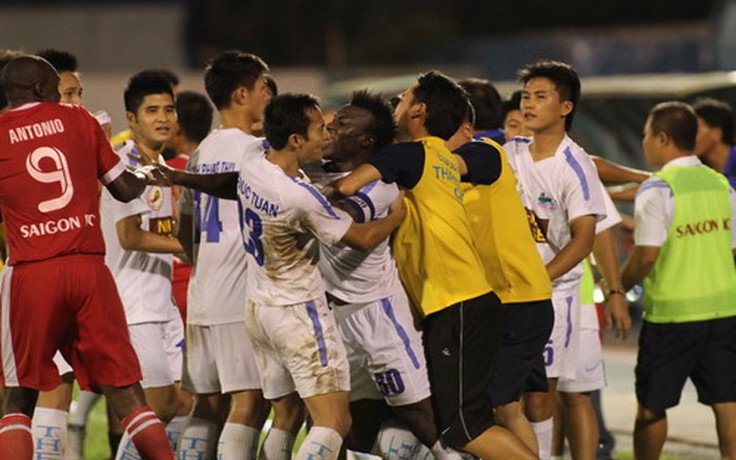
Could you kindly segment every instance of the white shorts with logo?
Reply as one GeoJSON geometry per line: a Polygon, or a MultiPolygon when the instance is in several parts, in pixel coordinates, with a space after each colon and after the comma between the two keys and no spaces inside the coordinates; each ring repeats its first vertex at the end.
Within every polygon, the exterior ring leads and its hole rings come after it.
{"type": "Polygon", "coordinates": [[[204,326],[187,324],[186,331],[186,346],[184,356],[184,367],[182,381],[182,386],[185,390],[199,394],[218,393],[228,393],[261,388],[261,380],[256,363],[255,353],[243,322],[204,326]]]}
{"type": "Polygon", "coordinates": [[[398,293],[371,303],[332,306],[347,351],[350,370],[351,401],[366,399],[385,399],[390,406],[400,406],[418,402],[431,396],[421,333],[415,326],[407,296],[402,288],[398,293]]]}
{"type": "Polygon", "coordinates": [[[577,372],[580,328],[580,293],[569,293],[561,294],[553,292],[552,300],[555,313],[555,317],[553,329],[544,351],[545,366],[547,378],[574,378],[577,372]]]}
{"type": "Polygon", "coordinates": [[[296,391],[302,398],[342,391],[349,391],[349,367],[344,346],[339,335],[334,316],[327,306],[325,297],[303,303],[286,306],[269,306],[256,304],[249,300],[246,303],[246,328],[253,344],[261,377],[263,393],[266,399],[275,399],[296,391]]]}
{"type": "Polygon", "coordinates": [[[142,388],[150,388],[168,386],[181,379],[183,362],[184,332],[181,317],[177,316],[166,322],[151,322],[135,324],[128,326],[131,343],[138,357],[143,377],[141,381],[142,388]]]}
{"type": "Polygon", "coordinates": [[[573,379],[565,378],[559,378],[557,389],[563,392],[573,393],[594,391],[604,388],[606,384],[605,370],[600,337],[596,304],[581,305],[581,324],[580,328],[578,362],[576,373],[573,379]]]}

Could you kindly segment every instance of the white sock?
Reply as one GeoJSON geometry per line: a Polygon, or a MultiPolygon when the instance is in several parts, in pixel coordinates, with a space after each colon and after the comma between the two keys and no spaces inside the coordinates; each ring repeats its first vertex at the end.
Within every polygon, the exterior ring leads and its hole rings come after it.
{"type": "Polygon", "coordinates": [[[539,447],[539,454],[540,460],[551,460],[551,455],[553,432],[553,418],[550,418],[541,422],[534,422],[530,423],[535,434],[536,435],[539,447]]]}
{"type": "Polygon", "coordinates": [[[434,455],[430,449],[425,445],[420,443],[413,456],[412,455],[412,460],[434,460],[434,455]]]}
{"type": "Polygon", "coordinates": [[[66,458],[65,454],[67,443],[67,426],[66,421],[68,413],[64,411],[42,407],[36,407],[32,421],[32,431],[35,453],[33,458],[41,458],[50,460],[66,458]]]}
{"type": "Polygon", "coordinates": [[[338,458],[343,440],[338,432],[330,428],[318,426],[313,426],[309,431],[295,457],[295,460],[334,460],[338,458]]]}
{"type": "Polygon", "coordinates": [[[176,452],[176,458],[182,460],[194,458],[211,459],[214,445],[214,437],[217,431],[216,423],[196,417],[191,417],[183,431],[179,439],[178,448],[176,452]]]}
{"type": "Polygon", "coordinates": [[[394,422],[390,422],[382,425],[381,429],[378,434],[375,447],[377,455],[384,459],[391,460],[407,459],[412,457],[421,444],[411,431],[406,428],[402,425],[394,422]]]}
{"type": "Polygon", "coordinates": [[[290,432],[274,428],[270,428],[267,433],[265,438],[262,444],[260,453],[259,460],[286,460],[291,459],[295,438],[290,432]]]}
{"type": "Polygon", "coordinates": [[[80,390],[76,401],[73,402],[70,411],[68,424],[81,427],[86,426],[87,421],[90,413],[96,403],[101,397],[101,395],[96,393],[82,390],[80,390]]]}
{"type": "Polygon", "coordinates": [[[255,460],[257,450],[260,431],[245,425],[233,423],[226,423],[219,438],[217,460],[255,460]]]}
{"type": "Polygon", "coordinates": [[[127,429],[126,429],[122,437],[119,445],[118,450],[115,456],[115,460],[141,460],[140,454],[138,452],[131,438],[127,429]]]}
{"type": "Polygon", "coordinates": [[[173,452],[176,452],[181,435],[189,420],[191,416],[188,415],[184,416],[177,416],[172,419],[165,427],[165,431],[170,444],[172,447],[173,452]]]}

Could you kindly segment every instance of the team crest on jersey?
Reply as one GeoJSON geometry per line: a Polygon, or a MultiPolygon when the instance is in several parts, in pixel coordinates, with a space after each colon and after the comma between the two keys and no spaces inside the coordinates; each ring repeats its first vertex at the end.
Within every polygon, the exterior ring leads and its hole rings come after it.
{"type": "Polygon", "coordinates": [[[542,192],[537,199],[537,206],[543,209],[550,210],[557,210],[559,206],[555,199],[547,195],[546,193],[542,192]]]}
{"type": "Polygon", "coordinates": [[[164,200],[164,196],[162,188],[158,186],[152,186],[148,194],[147,201],[149,207],[156,211],[160,209],[163,205],[164,200]]]}

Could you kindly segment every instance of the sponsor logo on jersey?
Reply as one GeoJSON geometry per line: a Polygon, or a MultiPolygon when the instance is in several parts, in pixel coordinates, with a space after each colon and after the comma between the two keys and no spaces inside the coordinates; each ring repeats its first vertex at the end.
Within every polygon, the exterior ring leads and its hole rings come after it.
{"type": "Polygon", "coordinates": [[[147,198],[147,202],[150,208],[156,211],[160,210],[163,205],[164,201],[164,194],[162,189],[158,186],[152,186],[149,191],[147,198]]]}
{"type": "Polygon", "coordinates": [[[551,197],[546,194],[547,193],[542,192],[537,199],[537,204],[540,208],[548,210],[556,210],[559,208],[559,204],[551,197]]]}
{"type": "Polygon", "coordinates": [[[699,222],[689,223],[677,226],[675,230],[677,238],[680,238],[690,236],[695,236],[709,233],[720,230],[730,230],[730,219],[725,219],[721,221],[713,219],[709,219],[699,222]]]}

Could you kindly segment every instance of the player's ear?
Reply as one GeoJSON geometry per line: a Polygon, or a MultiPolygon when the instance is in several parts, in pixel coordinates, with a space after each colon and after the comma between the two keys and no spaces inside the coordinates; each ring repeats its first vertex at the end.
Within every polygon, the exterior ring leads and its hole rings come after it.
{"type": "Polygon", "coordinates": [[[301,135],[297,134],[291,134],[288,139],[288,143],[289,147],[293,150],[297,150],[301,148],[301,146],[304,141],[304,139],[301,135]]]}
{"type": "Polygon", "coordinates": [[[565,117],[571,113],[574,107],[574,105],[572,101],[567,100],[563,102],[563,109],[562,113],[563,117],[565,117]]]}
{"type": "Polygon", "coordinates": [[[426,103],[422,102],[417,102],[419,103],[414,104],[409,107],[409,112],[410,118],[415,118],[426,117],[427,107],[426,103]]]}
{"type": "Polygon", "coordinates": [[[126,119],[129,125],[132,125],[136,123],[137,122],[137,118],[135,113],[128,111],[126,111],[126,119]]]}

